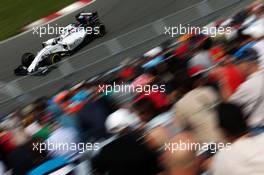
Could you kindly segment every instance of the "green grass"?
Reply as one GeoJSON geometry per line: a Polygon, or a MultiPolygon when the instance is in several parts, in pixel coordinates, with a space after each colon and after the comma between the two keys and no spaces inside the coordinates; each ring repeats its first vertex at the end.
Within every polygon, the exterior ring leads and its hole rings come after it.
{"type": "Polygon", "coordinates": [[[10,37],[17,34],[21,32],[21,28],[28,24],[32,22],[48,15],[59,10],[68,5],[76,1],[77,0],[0,0],[0,41],[10,37]]]}

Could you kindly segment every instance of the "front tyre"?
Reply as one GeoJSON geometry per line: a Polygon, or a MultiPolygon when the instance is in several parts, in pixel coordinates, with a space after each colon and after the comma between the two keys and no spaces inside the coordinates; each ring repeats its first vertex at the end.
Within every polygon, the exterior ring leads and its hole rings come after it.
{"type": "Polygon", "coordinates": [[[35,57],[34,54],[30,53],[24,53],[21,58],[21,62],[22,66],[26,67],[27,68],[30,66],[35,57]]]}

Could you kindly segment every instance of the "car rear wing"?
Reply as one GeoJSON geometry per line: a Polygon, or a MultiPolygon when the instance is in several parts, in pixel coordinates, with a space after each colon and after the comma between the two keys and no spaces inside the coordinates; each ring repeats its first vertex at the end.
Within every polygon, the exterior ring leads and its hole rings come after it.
{"type": "Polygon", "coordinates": [[[85,16],[90,16],[94,14],[92,13],[80,13],[80,15],[85,16]]]}
{"type": "Polygon", "coordinates": [[[80,15],[87,16],[98,16],[98,12],[96,11],[92,12],[81,12],[80,15]]]}

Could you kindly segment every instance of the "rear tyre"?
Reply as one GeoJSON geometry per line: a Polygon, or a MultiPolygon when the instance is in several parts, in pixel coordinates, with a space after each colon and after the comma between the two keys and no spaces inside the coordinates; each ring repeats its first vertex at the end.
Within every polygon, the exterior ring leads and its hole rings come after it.
{"type": "Polygon", "coordinates": [[[99,30],[99,35],[98,33],[97,37],[102,37],[106,34],[106,30],[105,25],[101,24],[99,26],[98,24],[99,30]]]}
{"type": "Polygon", "coordinates": [[[47,64],[50,65],[54,64],[60,61],[61,61],[61,56],[58,54],[51,54],[47,59],[47,64]]]}
{"type": "Polygon", "coordinates": [[[35,55],[34,57],[34,54],[30,53],[24,53],[21,58],[21,62],[22,66],[23,66],[28,68],[34,59],[35,55]]]}

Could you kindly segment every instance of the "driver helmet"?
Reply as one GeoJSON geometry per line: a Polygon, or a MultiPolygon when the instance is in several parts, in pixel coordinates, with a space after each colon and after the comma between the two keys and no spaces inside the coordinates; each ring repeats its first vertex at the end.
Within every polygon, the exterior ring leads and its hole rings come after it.
{"type": "Polygon", "coordinates": [[[86,20],[85,16],[84,15],[80,15],[82,14],[80,13],[76,15],[76,20],[81,24],[85,24],[86,20]]]}

